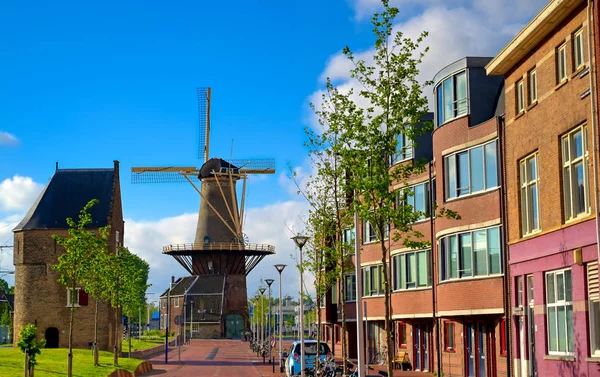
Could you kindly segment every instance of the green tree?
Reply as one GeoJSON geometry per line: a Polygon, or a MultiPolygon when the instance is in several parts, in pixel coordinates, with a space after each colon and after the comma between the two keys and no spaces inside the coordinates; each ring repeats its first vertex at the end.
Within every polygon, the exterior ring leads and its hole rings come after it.
{"type": "Polygon", "coordinates": [[[13,326],[13,317],[9,308],[8,304],[0,304],[0,326],[2,326],[7,327],[9,331],[8,336],[9,339],[12,339],[13,331],[14,331],[13,326]]]}
{"type": "Polygon", "coordinates": [[[17,345],[25,355],[25,360],[24,377],[33,376],[35,365],[37,366],[36,355],[41,354],[41,350],[45,345],[45,339],[43,339],[39,342],[36,342],[38,331],[36,326],[32,324],[27,324],[21,328],[19,334],[20,340],[17,345]]]}
{"type": "Polygon", "coordinates": [[[74,321],[74,314],[77,307],[75,304],[78,300],[78,292],[77,288],[84,284],[90,269],[93,263],[89,262],[94,259],[94,257],[100,244],[99,239],[108,237],[109,228],[105,227],[98,229],[98,234],[87,229],[92,222],[92,217],[88,210],[100,202],[96,199],[91,199],[80,212],[77,224],[71,217],[66,219],[69,226],[68,237],[63,237],[54,233],[53,237],[57,243],[65,249],[65,252],[58,257],[58,263],[52,267],[59,273],[59,282],[67,287],[70,298],[69,345],[67,373],[68,377],[72,377],[72,362],[73,357],[72,348],[74,321]]]}
{"type": "MultiPolygon", "coordinates": [[[[413,195],[407,188],[409,178],[425,171],[427,162],[415,160],[391,166],[391,159],[397,152],[397,136],[403,135],[414,143],[421,134],[432,130],[432,125],[427,122],[423,124],[422,119],[427,111],[427,100],[423,93],[422,85],[418,82],[419,66],[428,49],[422,46],[426,31],[414,40],[403,35],[401,31],[393,32],[393,22],[399,10],[389,6],[388,0],[382,0],[383,10],[372,17],[375,40],[375,50],[371,64],[356,58],[350,48],[346,47],[343,52],[353,65],[351,76],[360,88],[357,99],[352,92],[343,94],[333,89],[334,102],[341,108],[335,115],[341,117],[341,121],[329,123],[328,132],[337,137],[339,147],[336,151],[347,177],[345,183],[347,191],[354,194],[351,201],[352,212],[357,212],[363,222],[368,222],[374,231],[376,240],[381,252],[383,290],[385,298],[385,325],[388,353],[388,374],[392,376],[393,339],[391,335],[390,273],[391,259],[388,238],[405,247],[418,249],[430,247],[429,242],[423,239],[423,235],[411,226],[425,214],[414,210],[407,200],[403,200],[404,195],[413,195]],[[389,188],[394,186],[402,187],[398,192],[389,188]],[[359,102],[369,104],[365,107],[359,106],[359,102]]],[[[440,209],[436,215],[452,218],[459,217],[455,213],[440,209]]]]}

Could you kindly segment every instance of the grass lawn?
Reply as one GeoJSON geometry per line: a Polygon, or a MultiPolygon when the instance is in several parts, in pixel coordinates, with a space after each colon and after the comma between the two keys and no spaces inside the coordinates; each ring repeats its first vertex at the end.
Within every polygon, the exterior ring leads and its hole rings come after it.
{"type": "MultiPolygon", "coordinates": [[[[113,354],[109,352],[99,351],[100,360],[99,358],[100,367],[93,367],[93,356],[91,350],[74,349],[73,362],[73,376],[82,377],[106,377],[116,369],[113,365],[113,354]]],[[[67,349],[42,349],[42,354],[37,356],[38,364],[35,369],[35,377],[54,377],[67,375],[67,349]]],[[[23,377],[24,357],[22,352],[17,348],[2,348],[0,351],[0,376],[5,377],[23,377]]],[[[119,368],[133,371],[143,361],[135,359],[119,358],[119,368]]]]}

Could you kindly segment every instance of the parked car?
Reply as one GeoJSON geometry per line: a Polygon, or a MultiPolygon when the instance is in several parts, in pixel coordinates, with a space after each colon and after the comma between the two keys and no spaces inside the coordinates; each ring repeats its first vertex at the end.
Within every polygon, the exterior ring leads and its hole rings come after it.
{"type": "MultiPolygon", "coordinates": [[[[327,343],[319,342],[312,340],[304,340],[305,364],[305,368],[314,368],[315,364],[315,359],[318,351],[320,363],[322,363],[326,360],[328,356],[331,357],[331,351],[327,343]]],[[[301,356],[301,346],[300,341],[295,341],[291,346],[288,353],[284,352],[282,356],[287,358],[285,364],[286,375],[288,376],[300,375],[301,365],[300,354],[301,356]]]]}

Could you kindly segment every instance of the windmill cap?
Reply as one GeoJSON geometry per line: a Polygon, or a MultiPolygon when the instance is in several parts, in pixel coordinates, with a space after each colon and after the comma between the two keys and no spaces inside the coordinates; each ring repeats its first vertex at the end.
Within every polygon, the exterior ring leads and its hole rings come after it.
{"type": "Polygon", "coordinates": [[[214,177],[213,171],[216,172],[220,172],[222,168],[229,169],[239,170],[239,167],[236,166],[220,158],[211,158],[201,166],[199,178],[202,179],[207,178],[214,177]]]}

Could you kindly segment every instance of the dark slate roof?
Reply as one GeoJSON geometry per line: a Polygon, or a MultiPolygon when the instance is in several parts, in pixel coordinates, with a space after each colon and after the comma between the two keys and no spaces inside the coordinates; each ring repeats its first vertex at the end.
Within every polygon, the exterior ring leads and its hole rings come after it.
{"type": "Polygon", "coordinates": [[[494,115],[498,117],[499,116],[503,116],[505,113],[505,96],[504,85],[500,85],[499,92],[497,97],[495,114],[494,115]]]}
{"type": "Polygon", "coordinates": [[[202,276],[198,276],[198,279],[188,291],[188,295],[212,294],[213,293],[223,293],[224,282],[226,277],[223,275],[204,275],[202,276]]]}
{"type": "Polygon", "coordinates": [[[93,220],[92,228],[107,226],[113,195],[113,187],[115,176],[115,169],[58,169],[37,199],[25,217],[13,231],[18,231],[40,229],[69,229],[65,219],[70,217],[77,221],[80,210],[92,199],[98,199],[99,203],[90,210],[93,220]]]}
{"type": "Polygon", "coordinates": [[[11,310],[14,310],[14,295],[12,294],[6,294],[2,292],[0,292],[0,304],[8,303],[9,306],[11,310]]]}
{"type": "Polygon", "coordinates": [[[238,167],[220,158],[211,158],[201,166],[199,178],[201,179],[206,178],[213,177],[212,171],[220,172],[221,168],[239,169],[238,167]]]}
{"type": "MultiPolygon", "coordinates": [[[[185,292],[195,280],[196,276],[189,276],[187,277],[178,278],[175,283],[171,288],[170,296],[182,296],[185,292]]],[[[161,298],[167,296],[168,289],[161,294],[161,298]]]]}

